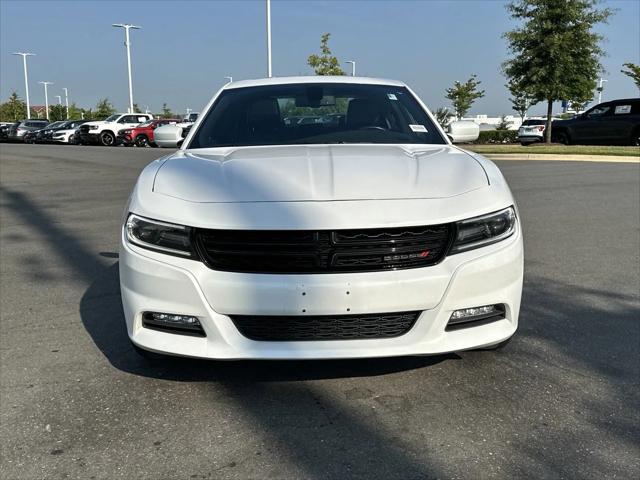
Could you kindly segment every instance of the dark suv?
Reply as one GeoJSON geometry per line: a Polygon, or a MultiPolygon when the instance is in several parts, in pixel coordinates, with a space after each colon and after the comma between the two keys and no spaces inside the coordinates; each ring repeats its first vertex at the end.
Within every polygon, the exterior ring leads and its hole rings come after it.
{"type": "Polygon", "coordinates": [[[640,98],[614,100],[597,105],[570,120],[558,120],[553,123],[552,136],[553,142],[568,144],[599,144],[612,145],[617,144],[630,145],[640,145],[640,98]]]}

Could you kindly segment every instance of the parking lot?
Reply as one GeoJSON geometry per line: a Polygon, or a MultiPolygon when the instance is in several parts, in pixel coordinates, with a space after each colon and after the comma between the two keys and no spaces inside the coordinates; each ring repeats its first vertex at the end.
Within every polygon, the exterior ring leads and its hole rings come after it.
{"type": "Polygon", "coordinates": [[[136,177],[145,164],[170,150],[1,144],[1,423],[3,479],[215,478],[404,479],[459,478],[637,478],[640,473],[640,405],[639,230],[640,169],[638,164],[546,161],[498,161],[514,192],[523,218],[526,250],[525,281],[519,333],[503,351],[462,352],[445,356],[346,361],[290,362],[219,362],[172,359],[150,365],[133,351],[127,339],[120,303],[118,279],[118,242],[122,211],[136,177]]]}

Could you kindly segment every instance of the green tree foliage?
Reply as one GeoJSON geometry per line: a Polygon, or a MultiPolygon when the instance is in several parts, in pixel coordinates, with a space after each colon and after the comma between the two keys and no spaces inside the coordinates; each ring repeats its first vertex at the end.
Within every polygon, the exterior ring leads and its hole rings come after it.
{"type": "Polygon", "coordinates": [[[513,0],[506,6],[509,13],[519,24],[517,28],[504,34],[512,57],[503,63],[503,70],[508,79],[520,85],[526,85],[535,100],[547,102],[547,121],[545,130],[546,142],[551,143],[553,102],[561,100],[582,100],[590,96],[595,89],[597,76],[602,70],[600,58],[604,52],[600,46],[603,37],[593,31],[594,25],[607,21],[612,12],[609,8],[598,9],[598,0],[513,0]]]}
{"type": "Polygon", "coordinates": [[[444,128],[449,124],[453,115],[448,108],[444,107],[440,107],[433,112],[433,114],[440,126],[444,128]]]}
{"type": "Polygon", "coordinates": [[[462,83],[458,81],[455,81],[453,87],[446,89],[446,98],[451,100],[457,118],[460,119],[466,115],[475,101],[484,96],[484,90],[479,90],[478,88],[481,83],[474,73],[466,82],[462,83]]]}
{"type": "Polygon", "coordinates": [[[632,63],[626,63],[622,66],[627,68],[620,71],[628,76],[633,80],[639,90],[640,88],[640,66],[632,63]]]}
{"type": "Polygon", "coordinates": [[[345,73],[341,68],[338,59],[332,55],[331,49],[329,48],[328,43],[330,37],[330,33],[324,33],[321,37],[320,55],[313,54],[308,57],[307,64],[313,68],[316,75],[344,75],[345,73]]]}
{"type": "Polygon", "coordinates": [[[26,110],[26,103],[21,100],[14,90],[10,96],[7,102],[0,104],[0,121],[7,122],[14,122],[25,118],[26,110]]]}
{"type": "Polygon", "coordinates": [[[523,122],[529,109],[535,102],[535,97],[523,86],[512,80],[506,85],[512,95],[509,99],[512,105],[512,109],[519,115],[523,122]]]}
{"type": "Polygon", "coordinates": [[[505,131],[509,130],[510,125],[511,127],[512,122],[506,120],[506,116],[502,114],[500,121],[497,125],[495,130],[500,131],[505,131]]]}
{"type": "Polygon", "coordinates": [[[95,112],[93,112],[93,120],[103,120],[114,113],[116,113],[116,110],[113,105],[109,101],[107,97],[98,101],[95,112]]]}
{"type": "Polygon", "coordinates": [[[162,112],[161,114],[162,118],[174,118],[174,114],[171,109],[167,106],[167,103],[163,103],[162,108],[162,112]]]}
{"type": "Polygon", "coordinates": [[[49,112],[49,120],[53,122],[53,121],[66,120],[66,109],[64,105],[57,104],[50,106],[49,112]]]}

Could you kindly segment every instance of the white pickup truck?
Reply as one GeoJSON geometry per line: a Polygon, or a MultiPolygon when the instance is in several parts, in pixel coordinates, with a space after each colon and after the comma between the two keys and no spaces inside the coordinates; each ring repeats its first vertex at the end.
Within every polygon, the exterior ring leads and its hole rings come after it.
{"type": "Polygon", "coordinates": [[[88,122],[80,126],[76,139],[79,144],[97,144],[107,146],[112,146],[116,145],[116,138],[120,130],[134,127],[153,118],[152,114],[137,113],[133,114],[127,113],[116,113],[101,121],[88,122]]]}

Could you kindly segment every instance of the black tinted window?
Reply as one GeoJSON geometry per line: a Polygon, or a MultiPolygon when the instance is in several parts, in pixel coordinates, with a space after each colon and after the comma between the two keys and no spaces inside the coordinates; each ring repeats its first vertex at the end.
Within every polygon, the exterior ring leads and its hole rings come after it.
{"type": "Polygon", "coordinates": [[[188,148],[199,148],[231,146],[352,143],[383,143],[442,144],[446,143],[422,108],[406,88],[390,86],[347,84],[326,84],[318,83],[239,88],[223,91],[198,129],[188,148]]]}
{"type": "Polygon", "coordinates": [[[540,125],[545,125],[547,121],[543,120],[529,119],[530,120],[525,120],[522,124],[523,126],[540,125]]]}

